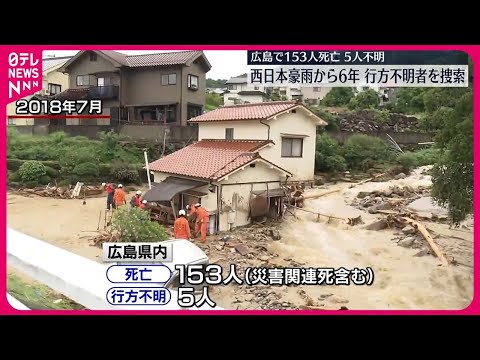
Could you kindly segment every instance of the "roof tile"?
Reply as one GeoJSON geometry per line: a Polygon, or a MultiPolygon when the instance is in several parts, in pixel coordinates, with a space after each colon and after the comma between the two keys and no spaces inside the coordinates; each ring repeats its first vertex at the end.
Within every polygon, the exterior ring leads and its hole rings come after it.
{"type": "Polygon", "coordinates": [[[133,67],[158,66],[178,65],[185,64],[203,53],[200,51],[181,51],[177,52],[159,53],[154,54],[134,55],[125,56],[128,63],[128,66],[133,67]]]}
{"type": "Polygon", "coordinates": [[[189,120],[189,122],[203,122],[216,121],[239,120],[244,120],[265,119],[287,110],[291,109],[299,105],[296,101],[279,101],[277,102],[270,102],[247,104],[240,105],[226,106],[211,111],[189,120]]]}
{"type": "Polygon", "coordinates": [[[149,170],[204,179],[218,179],[247,163],[258,156],[257,150],[272,141],[240,140],[202,140],[177,151],[165,157],[155,161],[149,164],[149,170]]]}

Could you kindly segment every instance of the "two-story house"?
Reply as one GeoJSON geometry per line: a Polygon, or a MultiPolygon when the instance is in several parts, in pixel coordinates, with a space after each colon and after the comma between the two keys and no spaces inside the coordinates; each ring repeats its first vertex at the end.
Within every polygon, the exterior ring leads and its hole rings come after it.
{"type": "Polygon", "coordinates": [[[253,85],[248,83],[248,78],[246,73],[242,75],[237,77],[233,77],[226,82],[227,87],[227,91],[223,94],[225,106],[242,104],[267,102],[270,101],[269,93],[269,89],[264,86],[258,85],[253,85]]]}
{"type": "Polygon", "coordinates": [[[108,50],[96,51],[80,51],[57,71],[68,74],[69,80],[69,90],[57,95],[56,98],[68,100],[89,99],[102,99],[103,111],[102,115],[110,116],[110,119],[96,119],[92,121],[81,119],[70,119],[70,125],[90,124],[101,125],[113,125],[123,122],[131,124],[140,123],[163,123],[186,126],[188,119],[202,114],[205,103],[206,93],[205,89],[206,81],[205,74],[212,68],[203,51],[185,51],[138,55],[126,55],[119,52],[108,50]]]}
{"type": "MultiPolygon", "coordinates": [[[[42,90],[25,98],[28,99],[35,95],[55,95],[67,89],[69,85],[69,81],[68,76],[57,71],[61,66],[71,58],[71,56],[66,57],[56,57],[46,58],[42,60],[42,90]]],[[[8,125],[15,125],[19,126],[26,125],[34,125],[34,118],[11,118],[8,116],[16,114],[16,102],[13,102],[7,105],[7,113],[8,125]]]]}
{"type": "Polygon", "coordinates": [[[270,102],[264,103],[238,105],[222,107],[188,120],[199,125],[199,141],[149,164],[149,169],[154,175],[154,188],[145,194],[145,200],[159,202],[170,202],[175,212],[189,204],[200,202],[211,214],[210,232],[227,230],[233,226],[240,226],[248,224],[251,218],[267,213],[275,213],[284,209],[280,202],[284,195],[280,185],[293,181],[313,182],[314,178],[316,135],[317,126],[324,126],[328,124],[299,102],[270,102]]]}

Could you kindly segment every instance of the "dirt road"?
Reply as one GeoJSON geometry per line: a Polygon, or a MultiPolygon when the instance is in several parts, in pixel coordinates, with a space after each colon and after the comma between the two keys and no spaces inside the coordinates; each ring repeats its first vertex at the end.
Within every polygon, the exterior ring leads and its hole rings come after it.
{"type": "MultiPolygon", "coordinates": [[[[430,255],[417,256],[418,250],[398,246],[395,240],[395,230],[369,231],[360,226],[351,227],[339,222],[316,222],[316,216],[298,211],[298,219],[289,216],[278,228],[282,236],[281,241],[262,240],[256,242],[247,237],[251,230],[245,229],[232,233],[232,240],[249,245],[254,251],[250,255],[243,256],[218,242],[219,236],[210,237],[207,246],[201,245],[212,260],[227,267],[232,263],[244,268],[248,266],[308,267],[359,268],[371,267],[375,275],[373,286],[277,286],[251,287],[230,285],[212,288],[211,296],[221,307],[233,309],[285,308],[298,308],[307,304],[313,308],[336,309],[344,305],[351,309],[462,309],[470,304],[473,292],[473,270],[472,266],[473,243],[473,230],[448,230],[448,225],[429,223],[428,227],[438,234],[436,241],[447,254],[455,254],[455,259],[468,266],[441,267],[437,258],[430,255]]],[[[100,261],[101,249],[89,245],[88,237],[97,229],[99,212],[102,211],[101,229],[103,225],[104,197],[88,199],[85,206],[81,200],[68,200],[34,197],[26,197],[8,194],[7,222],[10,227],[96,261],[100,261]]],[[[306,201],[306,209],[343,217],[361,216],[366,223],[376,220],[378,216],[354,208],[350,204],[358,192],[386,188],[392,185],[430,186],[430,178],[417,172],[405,179],[380,183],[367,183],[348,190],[348,184],[341,185],[345,191],[306,201]]]]}

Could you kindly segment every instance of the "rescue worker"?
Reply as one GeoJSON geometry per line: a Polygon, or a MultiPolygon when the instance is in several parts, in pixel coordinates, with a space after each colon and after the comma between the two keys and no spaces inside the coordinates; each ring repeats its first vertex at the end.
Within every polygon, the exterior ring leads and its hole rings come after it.
{"type": "Polygon", "coordinates": [[[116,208],[117,208],[126,204],[125,193],[123,189],[123,185],[121,184],[120,183],[114,193],[114,203],[116,208]]]}
{"type": "Polygon", "coordinates": [[[187,205],[186,208],[188,215],[189,216],[193,215],[194,214],[196,210],[194,204],[189,204],[191,205],[187,205]]]}
{"type": "Polygon", "coordinates": [[[195,206],[197,214],[196,220],[196,224],[197,224],[196,228],[200,230],[201,238],[201,242],[206,242],[207,229],[209,222],[209,215],[207,210],[199,203],[198,202],[195,206]]]}
{"type": "Polygon", "coordinates": [[[196,210],[194,204],[186,205],[187,219],[190,225],[190,229],[192,233],[192,238],[194,238],[198,237],[198,231],[196,221],[196,214],[197,216],[196,210]]]}
{"type": "Polygon", "coordinates": [[[191,235],[190,228],[188,221],[186,218],[186,213],[183,209],[179,211],[179,215],[177,219],[175,221],[173,230],[175,239],[184,239],[189,240],[191,239],[191,235]]]}
{"type": "Polygon", "coordinates": [[[131,198],[130,202],[131,208],[140,207],[141,203],[141,197],[142,193],[141,191],[137,191],[135,195],[131,198]]]}
{"type": "Polygon", "coordinates": [[[115,209],[115,205],[113,199],[114,192],[115,190],[113,184],[109,183],[102,183],[102,186],[107,193],[107,201],[106,210],[111,210],[111,208],[115,209]]]}
{"type": "Polygon", "coordinates": [[[139,206],[140,209],[146,209],[147,201],[148,200],[143,200],[139,206]]]}

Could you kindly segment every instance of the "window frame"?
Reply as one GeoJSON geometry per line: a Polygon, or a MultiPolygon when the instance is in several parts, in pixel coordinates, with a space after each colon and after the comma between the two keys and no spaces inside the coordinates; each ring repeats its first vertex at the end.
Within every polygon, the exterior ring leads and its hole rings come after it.
{"type": "Polygon", "coordinates": [[[77,75],[76,78],[76,85],[79,86],[90,86],[90,75],[77,75]],[[82,83],[82,84],[79,83],[79,79],[81,78],[85,78],[89,79],[87,81],[88,83],[86,84],[82,83]]]}
{"type": "Polygon", "coordinates": [[[188,74],[187,79],[187,85],[188,89],[193,90],[195,91],[199,89],[199,76],[191,74],[188,74]],[[196,78],[196,87],[192,87],[192,79],[196,78]]]}
{"type": "Polygon", "coordinates": [[[234,128],[225,128],[225,139],[228,140],[233,140],[234,138],[234,128]]]}
{"type": "Polygon", "coordinates": [[[163,86],[176,85],[177,83],[177,73],[170,73],[166,74],[162,74],[161,77],[161,85],[163,86]],[[172,83],[171,80],[171,76],[174,76],[174,80],[172,83]],[[163,80],[166,78],[166,81],[163,80]]]}
{"type": "Polygon", "coordinates": [[[304,139],[303,138],[291,137],[282,137],[281,152],[281,157],[284,158],[303,158],[304,143],[304,139]],[[300,154],[299,156],[295,155],[293,155],[293,145],[295,141],[299,141],[301,145],[300,150],[300,154]],[[290,147],[289,154],[285,154],[284,151],[284,143],[286,142],[290,142],[290,147]]]}
{"type": "Polygon", "coordinates": [[[48,91],[50,95],[54,95],[58,94],[62,92],[62,86],[59,84],[52,83],[48,83],[47,85],[48,91]],[[58,87],[59,91],[57,92],[52,92],[52,87],[58,87]]]}

